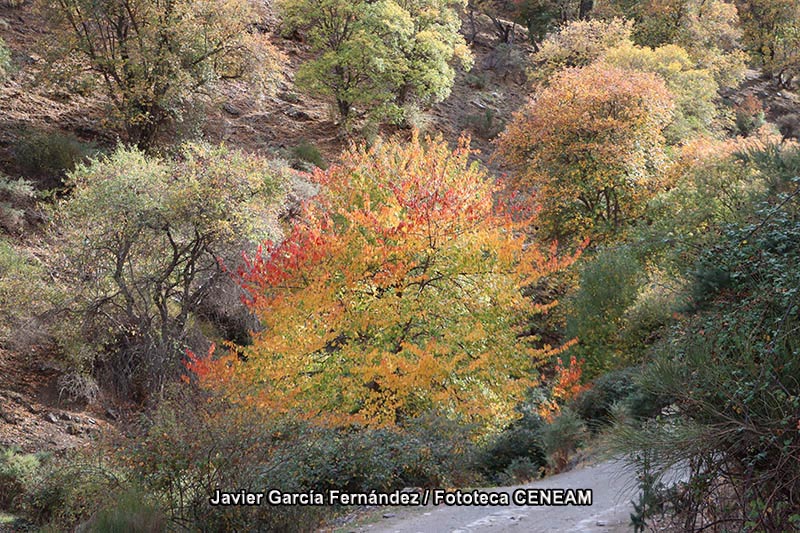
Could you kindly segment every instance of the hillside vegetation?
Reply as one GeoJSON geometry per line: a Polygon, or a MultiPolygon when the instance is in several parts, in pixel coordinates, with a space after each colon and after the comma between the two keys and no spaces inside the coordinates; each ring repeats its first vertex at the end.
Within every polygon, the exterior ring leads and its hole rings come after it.
{"type": "Polygon", "coordinates": [[[621,457],[637,470],[640,491],[630,523],[635,530],[780,532],[800,529],[800,264],[800,4],[792,0],[280,0],[263,3],[240,0],[0,0],[0,531],[312,531],[354,510],[344,505],[212,506],[217,491],[304,493],[387,491],[516,484],[564,470],[599,452],[621,457]],[[686,480],[669,486],[665,480],[678,471],[686,480]]]}

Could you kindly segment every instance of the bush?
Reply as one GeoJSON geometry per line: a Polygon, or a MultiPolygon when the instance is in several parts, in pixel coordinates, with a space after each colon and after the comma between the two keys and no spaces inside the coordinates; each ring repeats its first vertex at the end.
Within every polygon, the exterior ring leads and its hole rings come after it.
{"type": "Polygon", "coordinates": [[[276,68],[278,54],[261,31],[251,31],[253,21],[258,19],[257,8],[247,3],[209,3],[198,1],[165,4],[155,0],[142,0],[135,10],[121,0],[113,0],[99,4],[91,0],[45,1],[40,2],[41,11],[47,19],[49,32],[44,42],[49,48],[46,64],[54,78],[71,77],[76,73],[92,75],[95,87],[105,92],[113,111],[107,118],[126,128],[127,141],[145,149],[152,148],[163,125],[181,118],[190,106],[201,100],[200,92],[207,98],[221,91],[213,91],[218,81],[235,78],[248,81],[253,89],[262,89],[276,68]]]}
{"type": "Polygon", "coordinates": [[[635,379],[639,369],[633,368],[627,368],[606,373],[595,380],[588,389],[579,394],[572,403],[572,408],[577,415],[581,417],[592,432],[597,432],[602,426],[611,423],[612,407],[616,404],[625,400],[637,391],[635,379]]]}
{"type": "Polygon", "coordinates": [[[0,84],[10,75],[12,65],[11,60],[11,56],[9,51],[4,41],[0,38],[0,84]]]}
{"type": "Polygon", "coordinates": [[[91,155],[96,155],[97,151],[91,144],[82,142],[72,135],[59,132],[27,131],[22,135],[14,149],[15,158],[18,165],[25,176],[42,180],[54,186],[61,186],[67,173],[72,171],[78,164],[87,160],[91,155]]]}
{"type": "Polygon", "coordinates": [[[742,101],[734,107],[736,128],[738,133],[746,137],[763,126],[766,121],[764,108],[760,101],[753,94],[748,94],[742,101]]]}
{"type": "Polygon", "coordinates": [[[40,457],[33,454],[23,454],[14,448],[0,449],[0,509],[15,509],[20,502],[24,501],[25,494],[30,489],[30,485],[40,467],[40,457]]]}
{"type": "Polygon", "coordinates": [[[707,267],[694,273],[703,304],[695,313],[678,324],[658,346],[640,384],[650,397],[640,407],[670,404],[671,408],[654,419],[621,427],[618,444],[621,452],[629,454],[633,448],[644,452],[658,476],[685,468],[689,477],[679,510],[685,530],[698,531],[710,520],[724,521],[741,530],[785,531],[786,525],[797,520],[800,453],[800,371],[797,310],[797,296],[800,292],[800,204],[796,196],[800,183],[796,178],[774,192],[748,220],[720,226],[717,241],[700,254],[699,262],[707,267]]]}
{"type": "MultiPolygon", "coordinates": [[[[191,143],[185,146],[177,158],[166,160],[150,157],[135,149],[119,148],[111,155],[80,166],[68,176],[72,194],[55,205],[50,236],[54,248],[53,267],[71,288],[72,296],[67,312],[75,319],[63,321],[58,340],[74,372],[88,374],[92,368],[102,384],[115,386],[121,394],[142,400],[168,380],[176,377],[186,348],[205,351],[209,344],[197,331],[195,314],[220,277],[228,276],[219,260],[237,256],[241,249],[281,235],[277,219],[284,193],[286,175],[275,171],[268,161],[226,148],[191,143]]],[[[89,381],[71,380],[83,390],[89,381]]]]}
{"type": "Polygon", "coordinates": [[[62,301],[65,294],[64,289],[48,277],[44,263],[30,251],[15,246],[4,239],[0,239],[0,344],[6,345],[10,343],[17,347],[23,347],[28,350],[42,343],[49,335],[47,325],[37,319],[62,301]]]}
{"type": "Polygon", "coordinates": [[[25,228],[25,220],[26,208],[32,204],[36,195],[31,182],[23,179],[12,180],[4,175],[0,174],[0,229],[9,232],[19,233],[25,228]]]}
{"type": "Polygon", "coordinates": [[[253,490],[277,489],[286,492],[324,491],[330,489],[362,492],[387,491],[409,487],[451,486],[475,480],[464,475],[470,463],[472,427],[455,423],[436,413],[408,422],[404,429],[370,429],[359,426],[336,428],[318,426],[296,419],[279,420],[242,405],[232,406],[216,399],[196,396],[185,388],[175,388],[159,407],[145,436],[125,446],[121,458],[129,466],[132,480],[169,510],[170,521],[193,530],[218,531],[309,531],[338,510],[327,506],[255,506],[213,507],[207,502],[217,488],[239,488],[253,490]]]}
{"type": "Polygon", "coordinates": [[[564,409],[554,419],[543,427],[540,434],[542,448],[547,458],[547,463],[552,473],[557,473],[567,469],[571,455],[585,442],[587,435],[586,426],[578,415],[570,409],[564,409]]]}
{"type": "Polygon", "coordinates": [[[505,121],[498,119],[494,110],[490,109],[486,109],[481,113],[467,115],[464,119],[464,126],[470,129],[482,138],[487,139],[492,139],[498,135],[505,127],[505,121]]]}
{"type": "Polygon", "coordinates": [[[310,170],[315,167],[323,169],[327,168],[327,165],[319,149],[314,145],[306,141],[301,141],[297,146],[292,149],[292,154],[297,170],[310,170]]]}
{"type": "MultiPolygon", "coordinates": [[[[523,406],[523,416],[494,436],[482,448],[476,457],[475,468],[479,471],[488,479],[501,485],[510,480],[509,476],[517,469],[521,469],[527,472],[533,467],[536,478],[546,462],[545,454],[541,442],[541,432],[545,424],[539,415],[523,406]]],[[[513,481],[524,481],[514,476],[513,481]]]]}
{"type": "Polygon", "coordinates": [[[122,494],[115,500],[113,504],[102,509],[87,523],[76,529],[77,532],[108,533],[159,533],[166,530],[166,521],[160,510],[155,506],[146,502],[145,498],[137,492],[130,491],[122,494]]]}
{"type": "Polygon", "coordinates": [[[581,271],[577,290],[570,300],[567,327],[568,336],[578,338],[579,346],[575,348],[585,361],[585,368],[589,377],[597,376],[602,371],[620,367],[632,359],[632,354],[627,353],[621,342],[620,335],[625,325],[624,318],[626,311],[636,300],[642,276],[642,268],[632,249],[626,245],[602,249],[593,257],[587,259],[581,271]]]}

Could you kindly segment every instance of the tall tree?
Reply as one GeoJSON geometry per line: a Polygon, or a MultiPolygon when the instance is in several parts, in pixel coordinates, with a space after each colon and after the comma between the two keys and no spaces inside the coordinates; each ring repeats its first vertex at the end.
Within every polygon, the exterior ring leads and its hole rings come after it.
{"type": "Polygon", "coordinates": [[[496,182],[470,162],[466,138],[454,152],[440,138],[424,144],[415,136],[408,145],[392,141],[371,150],[355,149],[347,153],[341,166],[314,175],[327,192],[305,208],[304,219],[281,244],[267,245],[243,272],[252,307],[266,327],[240,357],[230,356],[213,363],[215,375],[227,377],[231,393],[276,412],[296,412],[302,416],[392,426],[433,408],[491,426],[512,418],[515,405],[537,381],[537,366],[556,351],[526,335],[526,320],[547,308],[522,294],[521,289],[567,263],[526,239],[518,211],[495,205],[496,182]]]}
{"type": "Polygon", "coordinates": [[[402,106],[413,99],[423,104],[442,100],[449,95],[455,76],[453,64],[456,60],[466,68],[471,67],[472,58],[460,33],[460,21],[456,9],[463,3],[459,0],[381,0],[377,1],[313,0],[281,0],[279,4],[288,31],[302,29],[311,46],[318,52],[317,57],[304,64],[298,73],[298,83],[313,93],[333,99],[340,118],[345,122],[352,119],[354,108],[381,119],[400,120],[403,115],[402,106]]]}
{"type": "Polygon", "coordinates": [[[539,219],[546,232],[557,237],[588,234],[597,238],[609,236],[634,219],[644,206],[644,200],[654,189],[659,168],[664,158],[664,140],[662,131],[672,117],[672,98],[663,81],[654,74],[621,69],[600,64],[567,69],[555,75],[550,84],[527,106],[517,113],[499,141],[499,154],[519,169],[518,182],[531,189],[542,208],[539,219]]]}

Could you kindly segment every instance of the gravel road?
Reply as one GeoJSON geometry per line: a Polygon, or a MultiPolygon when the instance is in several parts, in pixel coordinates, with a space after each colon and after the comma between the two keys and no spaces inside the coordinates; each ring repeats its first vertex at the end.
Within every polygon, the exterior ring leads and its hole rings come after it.
{"type": "Polygon", "coordinates": [[[607,462],[583,468],[557,475],[524,486],[484,489],[490,492],[513,494],[515,490],[522,488],[592,489],[592,506],[521,506],[512,504],[508,506],[479,506],[459,507],[442,505],[413,508],[398,508],[384,509],[360,526],[346,528],[350,531],[378,533],[446,533],[513,532],[522,533],[565,532],[592,532],[619,533],[632,531],[630,524],[631,501],[636,493],[633,474],[625,470],[620,463],[607,462]]]}

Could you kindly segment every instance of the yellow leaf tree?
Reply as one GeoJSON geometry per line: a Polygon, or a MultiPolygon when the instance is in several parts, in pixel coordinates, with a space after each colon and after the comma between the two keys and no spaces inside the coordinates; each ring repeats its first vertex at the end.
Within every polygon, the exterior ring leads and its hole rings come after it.
{"type": "Polygon", "coordinates": [[[433,408],[484,425],[500,424],[514,416],[514,406],[538,380],[537,366],[558,351],[527,335],[529,320],[549,307],[522,295],[521,289],[569,263],[573,258],[556,259],[553,247],[542,248],[528,240],[523,230],[526,216],[510,202],[496,202],[497,183],[469,160],[468,140],[463,139],[453,151],[440,138],[423,143],[415,136],[409,143],[389,142],[369,150],[353,148],[340,166],[314,174],[324,192],[304,208],[303,220],[281,244],[267,244],[242,272],[251,307],[265,326],[248,349],[214,362],[194,362],[214,384],[223,379],[227,392],[240,401],[253,402],[275,413],[293,413],[315,420],[376,425],[402,425],[404,421],[433,408]]]}
{"type": "Polygon", "coordinates": [[[662,130],[671,121],[673,105],[672,97],[662,80],[654,74],[621,69],[596,63],[584,68],[569,68],[555,75],[549,86],[516,115],[499,141],[499,155],[518,168],[518,184],[533,190],[541,209],[539,221],[545,232],[554,237],[586,235],[596,238],[610,235],[638,216],[648,195],[656,189],[658,173],[664,160],[664,141],[662,130]]]}

